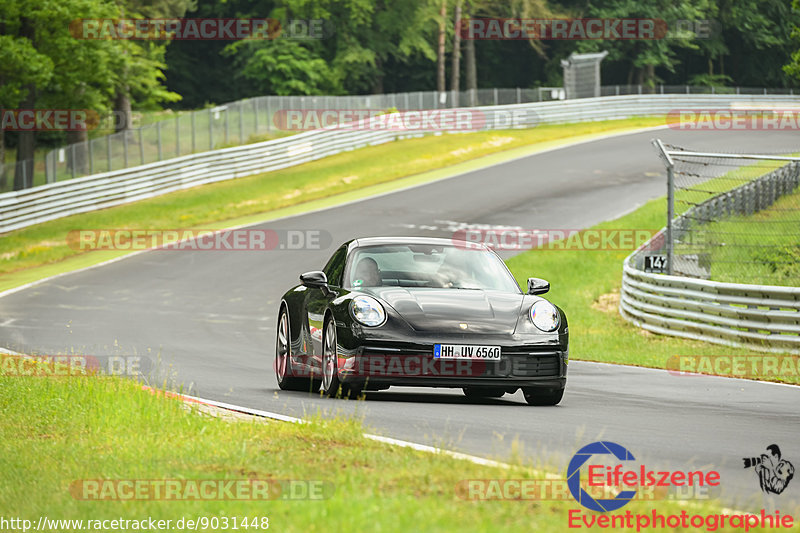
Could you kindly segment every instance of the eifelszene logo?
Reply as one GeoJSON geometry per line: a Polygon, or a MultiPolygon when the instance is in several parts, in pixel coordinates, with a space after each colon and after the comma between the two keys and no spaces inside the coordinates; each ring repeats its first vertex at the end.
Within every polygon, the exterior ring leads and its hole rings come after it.
{"type": "Polygon", "coordinates": [[[620,490],[613,499],[595,499],[581,487],[581,467],[587,465],[589,487],[602,486],[636,489],[652,487],[692,489],[708,487],[716,487],[720,485],[720,473],[714,470],[704,471],[700,470],[688,471],[679,470],[653,471],[642,464],[626,470],[623,464],[617,464],[613,467],[602,464],[609,458],[603,457],[592,459],[596,456],[612,456],[621,462],[636,462],[634,455],[621,445],[608,441],[597,441],[583,447],[572,457],[567,470],[567,485],[574,499],[585,508],[599,512],[606,512],[618,510],[636,497],[637,490],[620,490]]]}
{"type": "Polygon", "coordinates": [[[794,473],[794,466],[789,461],[782,459],[780,449],[777,444],[772,444],[766,447],[768,454],[763,454],[759,457],[743,458],[744,468],[753,468],[758,476],[761,489],[764,493],[780,494],[784,491],[793,477],[794,473]]]}

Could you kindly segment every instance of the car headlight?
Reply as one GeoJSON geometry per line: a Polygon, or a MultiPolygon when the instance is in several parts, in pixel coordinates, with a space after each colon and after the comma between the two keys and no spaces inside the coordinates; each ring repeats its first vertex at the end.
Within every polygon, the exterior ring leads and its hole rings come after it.
{"type": "Polygon", "coordinates": [[[376,299],[368,296],[357,296],[351,302],[350,307],[352,316],[360,323],[366,326],[373,327],[382,325],[386,319],[386,314],[384,308],[376,299]]]}
{"type": "Polygon", "coordinates": [[[544,300],[540,300],[532,305],[530,309],[530,317],[534,325],[539,329],[546,332],[552,332],[558,328],[560,320],[557,308],[549,302],[544,300]]]}

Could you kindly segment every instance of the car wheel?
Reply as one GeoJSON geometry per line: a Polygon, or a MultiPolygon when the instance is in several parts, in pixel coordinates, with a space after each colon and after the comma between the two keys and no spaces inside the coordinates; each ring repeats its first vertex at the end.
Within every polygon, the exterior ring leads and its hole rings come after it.
{"type": "Polygon", "coordinates": [[[562,399],[564,393],[564,389],[546,389],[533,387],[522,388],[526,402],[530,405],[537,406],[553,406],[558,404],[562,399]]]}
{"type": "Polygon", "coordinates": [[[324,329],[323,338],[322,373],[322,393],[328,397],[355,398],[362,392],[357,388],[341,382],[338,376],[338,360],[337,343],[335,323],[331,316],[326,321],[324,329]]]}
{"type": "Polygon", "coordinates": [[[493,387],[464,387],[462,390],[465,396],[470,399],[493,398],[500,398],[506,393],[505,389],[493,387]]]}
{"type": "Polygon", "coordinates": [[[291,360],[290,333],[288,315],[285,308],[282,308],[279,316],[276,340],[276,350],[275,367],[276,375],[279,387],[283,390],[304,391],[314,391],[314,380],[307,378],[298,377],[294,376],[291,360]]]}

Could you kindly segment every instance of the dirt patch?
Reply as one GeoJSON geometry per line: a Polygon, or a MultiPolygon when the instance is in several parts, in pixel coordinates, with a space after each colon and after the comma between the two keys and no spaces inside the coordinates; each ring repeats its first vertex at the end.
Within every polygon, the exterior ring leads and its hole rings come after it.
{"type": "Polygon", "coordinates": [[[609,293],[601,295],[591,304],[592,309],[607,313],[617,313],[619,308],[620,296],[620,292],[616,290],[609,293]]]}

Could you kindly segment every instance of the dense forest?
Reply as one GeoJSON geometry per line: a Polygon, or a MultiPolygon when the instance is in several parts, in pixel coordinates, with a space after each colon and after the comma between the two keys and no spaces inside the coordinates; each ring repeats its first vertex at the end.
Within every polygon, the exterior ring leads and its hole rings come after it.
{"type": "MultiPolygon", "coordinates": [[[[133,110],[196,108],[257,95],[353,94],[502,87],[560,86],[562,82],[561,60],[576,52],[608,51],[602,70],[602,84],[737,86],[780,88],[800,85],[800,4],[777,0],[375,0],[0,0],[0,109],[91,109],[101,116],[113,112],[127,118],[133,110]],[[534,35],[515,39],[464,39],[469,20],[490,18],[525,20],[588,19],[653,19],[670,29],[655,39],[552,39],[534,35]],[[169,39],[166,32],[147,39],[114,38],[113,32],[87,35],[85,21],[201,19],[269,19],[275,22],[263,38],[231,39],[169,39]],[[710,31],[676,31],[701,25],[710,31]],[[319,32],[309,31],[315,23],[319,32]]],[[[6,147],[17,148],[16,161],[31,159],[36,143],[75,142],[85,138],[86,131],[59,133],[5,132],[0,127],[0,164],[5,160],[6,147]]],[[[117,129],[129,128],[130,119],[117,120],[117,129]]]]}

